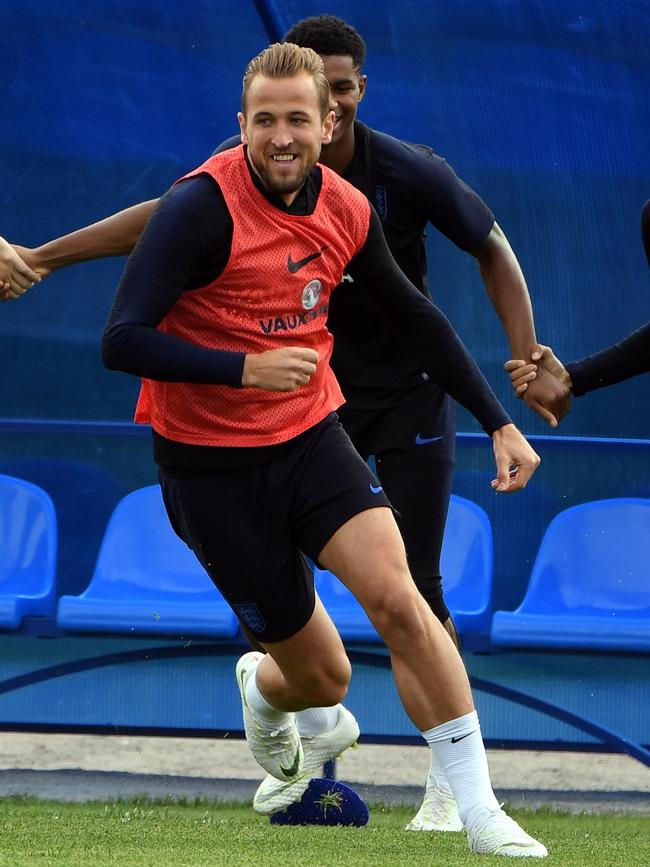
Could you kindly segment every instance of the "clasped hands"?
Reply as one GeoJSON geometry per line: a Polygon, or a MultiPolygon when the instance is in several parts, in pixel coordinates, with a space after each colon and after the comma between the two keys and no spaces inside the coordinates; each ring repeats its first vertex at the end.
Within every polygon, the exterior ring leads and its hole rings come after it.
{"type": "Polygon", "coordinates": [[[542,344],[535,344],[531,351],[530,360],[520,359],[512,359],[506,362],[504,366],[509,373],[512,385],[518,398],[523,399],[526,404],[543,418],[554,429],[571,409],[571,391],[572,383],[568,372],[562,363],[555,355],[550,347],[542,344]]]}

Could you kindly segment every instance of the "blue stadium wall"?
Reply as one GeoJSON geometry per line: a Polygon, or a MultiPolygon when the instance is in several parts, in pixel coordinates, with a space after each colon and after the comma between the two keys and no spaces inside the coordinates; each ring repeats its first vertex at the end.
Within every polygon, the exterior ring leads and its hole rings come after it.
{"type": "MultiPolygon", "coordinates": [[[[640,242],[639,214],[650,193],[650,5],[633,0],[433,0],[386,3],[236,2],[220,0],[63,0],[54,6],[33,0],[0,0],[0,126],[0,235],[30,246],[160,193],[235,131],[242,72],[247,60],[295,20],[325,11],[340,15],[358,27],[367,40],[369,89],[359,117],[382,130],[433,146],[490,205],[524,266],[536,310],[539,335],[569,360],[609,344],[648,319],[650,278],[640,242]]],[[[130,420],[138,383],[101,367],[99,337],[125,261],[116,258],[58,272],[19,302],[0,306],[0,418],[130,420]]],[[[155,478],[145,437],[48,436],[0,429],[0,470],[32,477],[53,492],[67,534],[59,570],[64,593],[84,589],[108,512],[121,493],[155,478]]],[[[598,459],[572,448],[551,452],[532,487],[515,502],[496,505],[488,486],[490,460],[485,450],[460,458],[456,491],[483,503],[497,529],[498,604],[507,607],[519,602],[543,527],[565,503],[611,495],[648,495],[649,483],[640,481],[637,456],[598,459]],[[527,526],[512,528],[523,513],[527,526]]],[[[512,397],[501,366],[509,351],[472,259],[430,231],[430,281],[436,301],[446,311],[521,427],[534,435],[550,431],[512,397]]],[[[648,379],[633,381],[579,400],[559,432],[565,436],[640,439],[648,437],[648,379]]],[[[477,432],[476,423],[461,411],[459,429],[477,432]]]]}

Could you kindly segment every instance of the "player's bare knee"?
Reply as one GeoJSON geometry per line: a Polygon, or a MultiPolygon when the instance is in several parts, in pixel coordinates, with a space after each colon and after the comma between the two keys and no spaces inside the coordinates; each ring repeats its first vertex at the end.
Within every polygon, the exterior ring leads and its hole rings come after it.
{"type": "Polygon", "coordinates": [[[301,691],[303,699],[308,706],[321,707],[333,706],[343,701],[347,693],[348,685],[349,681],[344,682],[326,678],[312,679],[304,683],[301,691]]]}
{"type": "Polygon", "coordinates": [[[427,633],[427,618],[417,590],[409,590],[399,589],[390,591],[379,600],[372,611],[368,612],[375,626],[389,648],[401,643],[408,642],[416,646],[421,641],[425,641],[427,633]]]}
{"type": "Polygon", "coordinates": [[[346,696],[351,676],[351,666],[345,655],[325,663],[311,674],[305,681],[303,685],[303,692],[306,698],[315,706],[333,706],[342,701],[346,696]]]}

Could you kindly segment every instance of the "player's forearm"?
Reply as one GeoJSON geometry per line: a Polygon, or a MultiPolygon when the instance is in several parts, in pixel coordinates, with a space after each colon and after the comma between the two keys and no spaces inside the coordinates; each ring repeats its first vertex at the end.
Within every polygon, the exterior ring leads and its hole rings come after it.
{"type": "Polygon", "coordinates": [[[391,319],[426,371],[446,392],[468,410],[477,419],[488,434],[505,425],[511,423],[511,419],[503,408],[474,360],[442,312],[417,292],[418,298],[412,298],[420,307],[419,312],[414,309],[413,316],[393,308],[391,319]]]}
{"type": "Polygon", "coordinates": [[[94,259],[130,254],[135,246],[159,200],[151,200],[133,206],[93,224],[41,245],[32,251],[32,261],[38,270],[39,266],[49,272],[67,266],[94,259]]]}
{"type": "Polygon", "coordinates": [[[243,353],[206,348],[192,344],[173,335],[158,331],[150,327],[124,322],[113,323],[109,322],[102,338],[102,356],[104,364],[107,368],[158,381],[195,383],[241,387],[244,363],[247,356],[243,353]]]}
{"type": "Polygon", "coordinates": [[[485,287],[493,306],[499,317],[508,340],[512,357],[529,359],[532,346],[537,342],[531,301],[523,272],[509,242],[496,222],[487,240],[475,253],[485,287]]]}
{"type": "Polygon", "coordinates": [[[572,391],[576,396],[623,381],[643,373],[650,371],[650,321],[639,329],[633,332],[618,343],[595,354],[566,365],[572,384],[572,391]]]}

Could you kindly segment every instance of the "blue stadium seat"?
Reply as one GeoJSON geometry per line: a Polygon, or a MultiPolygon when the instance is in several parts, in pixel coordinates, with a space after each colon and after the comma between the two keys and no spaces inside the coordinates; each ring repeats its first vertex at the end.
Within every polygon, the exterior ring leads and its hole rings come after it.
{"type": "Polygon", "coordinates": [[[622,498],[589,502],[567,509],[556,516],[547,529],[534,564],[527,593],[520,607],[514,612],[497,611],[494,616],[491,635],[493,645],[507,647],[536,647],[638,652],[650,652],[650,499],[622,498]]]}
{"type": "MultiPolygon", "coordinates": [[[[445,596],[461,637],[489,633],[491,614],[490,608],[492,585],[493,547],[491,526],[487,515],[477,504],[452,494],[441,556],[441,570],[444,578],[445,596]]],[[[316,589],[325,607],[332,618],[343,640],[375,643],[381,640],[359,603],[341,582],[329,572],[315,569],[316,589]]]]}
{"type": "Polygon", "coordinates": [[[26,615],[51,617],[55,611],[57,540],[57,524],[55,510],[50,496],[38,486],[12,476],[0,475],[0,629],[18,629],[26,615]]]}
{"type": "Polygon", "coordinates": [[[79,596],[62,596],[59,601],[57,623],[61,629],[71,631],[218,637],[233,637],[238,631],[238,620],[193,554],[171,529],[158,485],[134,491],[119,502],[110,519],[99,553],[95,570],[88,588],[79,596]]]}
{"type": "Polygon", "coordinates": [[[472,501],[452,494],[442,547],[441,564],[445,601],[451,612],[460,635],[465,638],[477,634],[489,634],[492,611],[491,606],[493,579],[493,538],[491,525],[488,516],[482,508],[472,501]]]}

